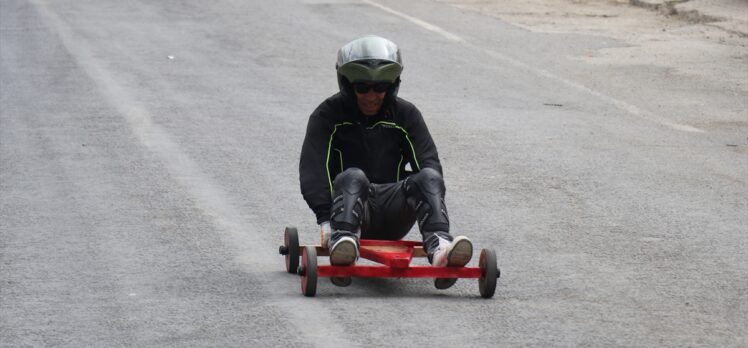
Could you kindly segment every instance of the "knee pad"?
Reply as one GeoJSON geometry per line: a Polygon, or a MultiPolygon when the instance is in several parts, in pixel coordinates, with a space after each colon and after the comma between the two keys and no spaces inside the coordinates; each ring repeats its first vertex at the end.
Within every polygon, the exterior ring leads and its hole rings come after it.
{"type": "Polygon", "coordinates": [[[333,201],[331,211],[331,227],[336,230],[343,230],[355,233],[360,226],[364,212],[364,203],[368,197],[370,183],[364,172],[360,169],[356,168],[349,168],[336,176],[333,185],[333,201]]]}
{"type": "Polygon", "coordinates": [[[439,172],[431,168],[424,168],[419,172],[410,176],[406,179],[405,188],[406,193],[410,201],[414,204],[414,208],[416,212],[418,224],[421,232],[432,232],[436,231],[449,232],[449,220],[446,206],[444,200],[446,190],[443,179],[439,172]]]}

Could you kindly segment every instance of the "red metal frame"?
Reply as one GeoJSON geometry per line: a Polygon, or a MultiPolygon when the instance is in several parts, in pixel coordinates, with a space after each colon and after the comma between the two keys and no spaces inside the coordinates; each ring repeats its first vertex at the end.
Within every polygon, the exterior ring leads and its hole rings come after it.
{"type": "MultiPolygon", "coordinates": [[[[371,278],[393,278],[397,277],[416,278],[481,278],[481,271],[480,267],[446,267],[424,266],[410,266],[413,257],[425,257],[421,242],[413,241],[396,241],[360,240],[360,246],[359,250],[361,258],[367,259],[376,262],[382,265],[359,265],[345,266],[317,265],[317,277],[348,277],[371,278]]],[[[321,250],[320,254],[325,256],[326,250],[321,250]]]]}

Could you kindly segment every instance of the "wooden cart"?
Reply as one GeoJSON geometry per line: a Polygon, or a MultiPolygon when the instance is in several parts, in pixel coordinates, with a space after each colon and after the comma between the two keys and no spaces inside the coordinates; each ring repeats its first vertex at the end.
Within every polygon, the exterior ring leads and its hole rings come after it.
{"type": "Polygon", "coordinates": [[[305,246],[299,245],[298,230],[293,227],[286,227],[284,234],[284,244],[279,247],[280,254],[285,256],[286,268],[288,272],[301,276],[301,288],[304,295],[310,297],[316,295],[317,279],[321,277],[327,277],[332,278],[334,284],[341,286],[349,286],[351,277],[370,278],[478,278],[480,295],[484,298],[492,298],[495,292],[497,280],[500,276],[500,271],[497,265],[496,253],[491,249],[483,249],[480,254],[478,267],[444,267],[411,265],[412,259],[416,257],[427,257],[421,242],[409,241],[360,240],[359,254],[361,258],[376,262],[379,265],[362,265],[356,264],[349,266],[320,265],[317,261],[317,256],[329,256],[328,248],[321,246],[305,246]]]}

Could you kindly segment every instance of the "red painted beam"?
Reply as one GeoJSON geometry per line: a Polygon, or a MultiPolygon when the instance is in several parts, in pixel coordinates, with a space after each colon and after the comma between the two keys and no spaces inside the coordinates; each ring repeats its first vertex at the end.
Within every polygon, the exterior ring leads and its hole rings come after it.
{"type": "Polygon", "coordinates": [[[386,250],[380,250],[375,247],[369,246],[362,246],[359,251],[362,258],[377,262],[394,268],[407,268],[410,264],[413,254],[413,247],[386,247],[386,250]]]}
{"type": "Polygon", "coordinates": [[[408,247],[421,246],[423,242],[415,241],[411,241],[399,240],[395,241],[383,240],[375,240],[363,239],[359,241],[360,246],[403,246],[408,247]]]}
{"type": "Polygon", "coordinates": [[[406,268],[393,268],[385,266],[364,265],[344,266],[334,266],[322,265],[317,267],[317,273],[318,277],[349,277],[347,276],[362,278],[480,278],[481,272],[480,268],[476,267],[444,267],[422,266],[413,266],[406,268]]]}

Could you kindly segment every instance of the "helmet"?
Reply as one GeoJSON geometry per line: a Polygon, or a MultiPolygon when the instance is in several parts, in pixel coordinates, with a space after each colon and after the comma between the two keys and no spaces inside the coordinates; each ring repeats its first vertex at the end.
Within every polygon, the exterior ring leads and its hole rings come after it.
{"type": "Polygon", "coordinates": [[[400,51],[396,44],[379,36],[370,35],[353,40],[339,49],[336,66],[339,86],[342,94],[351,94],[351,84],[359,82],[387,82],[393,84],[388,93],[392,98],[396,95],[400,80],[400,75],[403,69],[400,51]]]}

